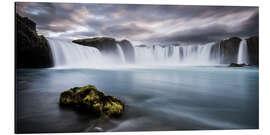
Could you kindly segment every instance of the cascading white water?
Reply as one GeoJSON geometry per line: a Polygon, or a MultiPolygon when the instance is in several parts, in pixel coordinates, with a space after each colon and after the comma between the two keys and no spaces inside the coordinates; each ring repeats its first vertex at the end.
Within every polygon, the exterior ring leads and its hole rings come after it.
{"type": "Polygon", "coordinates": [[[70,41],[57,40],[53,39],[48,39],[50,47],[51,48],[54,62],[54,66],[57,67],[80,68],[85,67],[85,68],[103,64],[105,61],[98,49],[91,47],[84,46],[75,44],[70,41]]]}
{"type": "Polygon", "coordinates": [[[120,45],[118,44],[116,44],[118,53],[121,59],[122,64],[123,63],[127,63],[126,62],[125,58],[124,53],[120,45]]]}
{"type": "Polygon", "coordinates": [[[170,57],[174,60],[172,61],[178,61],[179,63],[180,57],[180,49],[179,51],[180,47],[178,46],[173,46],[172,52],[172,56],[170,57]]]}
{"type": "MultiPolygon", "coordinates": [[[[220,47],[213,51],[213,46],[214,48],[215,43],[207,43],[209,44],[199,45],[165,46],[161,46],[155,45],[156,46],[138,47],[134,47],[135,53],[135,65],[162,64],[168,65],[173,64],[196,65],[203,65],[220,64],[220,47]]],[[[123,65],[127,63],[122,47],[117,43],[117,54],[110,55],[105,53],[103,54],[97,49],[93,47],[84,46],[72,43],[71,41],[58,40],[54,39],[48,39],[50,47],[52,51],[55,67],[80,68],[90,68],[109,67],[123,65]],[[119,57],[115,57],[120,55],[121,63],[119,63],[119,57]]]]}
{"type": "Polygon", "coordinates": [[[242,63],[247,64],[248,64],[248,54],[247,41],[244,39],[242,39],[239,45],[238,55],[237,62],[239,64],[244,64],[242,63]]]}
{"type": "Polygon", "coordinates": [[[201,45],[185,46],[181,46],[182,51],[183,49],[183,54],[181,58],[181,63],[190,64],[218,64],[219,60],[218,62],[219,57],[213,58],[211,58],[211,50],[215,43],[207,43],[209,44],[201,45]]]}
{"type": "Polygon", "coordinates": [[[165,64],[172,63],[178,63],[179,61],[179,48],[178,46],[174,46],[173,49],[170,49],[170,47],[152,46],[148,46],[150,47],[135,47],[135,60],[137,64],[158,64],[167,63],[165,64]]]}
{"type": "Polygon", "coordinates": [[[201,45],[196,45],[176,46],[169,46],[163,47],[159,46],[145,47],[135,47],[136,63],[143,63],[147,64],[160,63],[167,63],[188,64],[219,64],[219,59],[218,54],[216,58],[211,58],[211,50],[215,43],[207,43],[209,44],[201,45]]]}

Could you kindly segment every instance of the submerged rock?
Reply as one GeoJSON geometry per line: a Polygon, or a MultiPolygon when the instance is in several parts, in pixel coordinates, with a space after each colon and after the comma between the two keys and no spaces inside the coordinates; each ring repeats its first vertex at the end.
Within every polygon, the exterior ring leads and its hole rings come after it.
{"type": "Polygon", "coordinates": [[[99,116],[104,115],[106,115],[110,117],[115,117],[119,116],[123,113],[124,109],[124,103],[120,100],[113,96],[106,96],[104,92],[99,91],[96,87],[92,85],[88,85],[88,86],[72,88],[61,93],[59,103],[60,101],[60,105],[63,105],[77,107],[84,109],[90,112],[99,116]]]}
{"type": "Polygon", "coordinates": [[[228,66],[231,67],[240,67],[247,66],[247,65],[243,63],[243,64],[232,63],[228,66]]]}

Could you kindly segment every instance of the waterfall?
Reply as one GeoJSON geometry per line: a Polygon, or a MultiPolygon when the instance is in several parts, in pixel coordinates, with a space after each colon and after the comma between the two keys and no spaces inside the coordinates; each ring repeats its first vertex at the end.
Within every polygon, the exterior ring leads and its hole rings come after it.
{"type": "Polygon", "coordinates": [[[238,55],[237,62],[239,64],[244,64],[242,63],[247,64],[248,64],[248,54],[247,41],[244,39],[242,39],[239,45],[238,55]]]}
{"type": "Polygon", "coordinates": [[[179,52],[180,47],[178,46],[173,46],[172,53],[171,57],[173,61],[179,61],[180,59],[180,50],[179,52]]]}
{"type": "Polygon", "coordinates": [[[123,63],[127,62],[125,60],[125,58],[124,53],[120,45],[118,44],[116,44],[119,56],[120,56],[122,64],[123,63]]]}
{"type": "Polygon", "coordinates": [[[142,63],[146,64],[157,63],[167,63],[188,64],[219,64],[219,56],[217,55],[213,58],[211,58],[211,50],[215,43],[207,43],[209,44],[201,45],[193,45],[173,46],[167,46],[163,47],[159,46],[139,47],[135,47],[135,53],[136,63],[142,63]]]}
{"type": "Polygon", "coordinates": [[[218,64],[218,61],[219,57],[213,58],[211,58],[211,50],[215,43],[207,43],[209,44],[201,45],[196,45],[190,46],[192,45],[186,46],[181,46],[182,50],[183,50],[183,54],[181,58],[181,63],[190,64],[218,64]]]}
{"type": "MultiPolygon", "coordinates": [[[[176,46],[172,45],[166,46],[161,46],[157,45],[142,47],[134,47],[135,55],[135,61],[133,64],[137,65],[160,64],[170,65],[171,64],[197,65],[208,65],[219,64],[220,54],[220,47],[213,43],[210,43],[202,45],[182,45],[176,46]]],[[[48,40],[52,53],[55,67],[74,68],[91,68],[108,67],[112,67],[121,65],[125,65],[129,63],[125,57],[124,52],[121,46],[117,43],[117,54],[111,54],[101,53],[97,48],[75,44],[70,41],[51,39],[49,38],[48,40]],[[121,56],[119,61],[119,57],[115,56],[121,56]],[[121,63],[118,62],[121,61],[121,63]]],[[[243,54],[244,51],[238,53],[241,54],[241,59],[246,58],[243,54]]],[[[239,50],[245,50],[244,48],[239,50]]]]}
{"type": "Polygon", "coordinates": [[[57,40],[53,39],[48,39],[50,47],[51,48],[55,67],[73,67],[71,68],[78,67],[92,67],[95,65],[100,65],[104,63],[105,62],[103,57],[99,51],[98,49],[91,47],[84,46],[75,44],[70,41],[57,40]]]}
{"type": "Polygon", "coordinates": [[[174,63],[179,62],[179,55],[177,57],[177,53],[179,54],[179,47],[174,47],[171,51],[169,46],[167,47],[155,46],[152,46],[148,47],[135,47],[135,60],[137,64],[149,64],[166,63],[174,63]]]}

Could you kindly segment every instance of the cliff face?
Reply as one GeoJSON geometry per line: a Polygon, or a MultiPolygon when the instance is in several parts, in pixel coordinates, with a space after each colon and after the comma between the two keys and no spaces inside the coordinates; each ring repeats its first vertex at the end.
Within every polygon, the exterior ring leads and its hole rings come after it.
{"type": "Polygon", "coordinates": [[[241,39],[237,37],[233,37],[225,40],[222,40],[220,43],[220,51],[222,55],[221,57],[222,59],[221,58],[221,63],[228,64],[233,63],[237,63],[237,59],[238,55],[239,45],[241,41],[241,39]]]}
{"type": "MultiPolygon", "coordinates": [[[[233,37],[226,40],[224,40],[220,42],[220,51],[222,56],[220,57],[222,58],[221,63],[226,64],[233,63],[237,63],[237,62],[239,47],[241,40],[241,39],[237,37],[233,37]]],[[[248,59],[250,65],[259,65],[259,43],[258,36],[252,36],[254,37],[250,37],[244,40],[248,41],[247,42],[248,49],[249,61],[248,59]]],[[[217,45],[216,47],[218,47],[217,45]]]]}
{"type": "MultiPolygon", "coordinates": [[[[215,44],[211,51],[211,57],[221,57],[221,64],[224,64],[237,63],[238,54],[239,50],[239,46],[241,41],[241,39],[237,37],[233,37],[225,40],[223,40],[215,44]],[[213,52],[217,52],[220,51],[220,53],[215,53],[213,52]],[[221,56],[218,56],[219,55],[221,56]]],[[[247,42],[248,49],[249,61],[248,59],[250,65],[259,65],[259,43],[258,36],[255,36],[245,39],[247,42]]]]}
{"type": "Polygon", "coordinates": [[[259,65],[259,38],[258,36],[254,36],[249,38],[248,37],[247,42],[249,56],[249,60],[250,64],[255,65],[259,65]]]}
{"type": "Polygon", "coordinates": [[[133,63],[135,62],[135,51],[131,43],[127,40],[123,40],[117,43],[121,46],[121,47],[124,53],[125,57],[128,62],[133,63]]]}
{"type": "Polygon", "coordinates": [[[71,42],[86,46],[89,46],[94,47],[100,50],[102,52],[100,53],[109,54],[119,54],[117,47],[117,44],[119,44],[123,51],[125,58],[128,62],[134,62],[135,58],[135,54],[134,49],[131,44],[128,40],[116,41],[115,39],[107,37],[95,37],[97,38],[92,38],[82,39],[74,40],[71,42]]]}
{"type": "Polygon", "coordinates": [[[41,36],[38,35],[36,31],[36,24],[28,18],[19,16],[20,15],[16,14],[15,23],[15,41],[16,47],[15,45],[16,51],[16,67],[19,68],[45,68],[53,66],[53,61],[51,51],[47,41],[45,37],[41,35],[41,36]]]}

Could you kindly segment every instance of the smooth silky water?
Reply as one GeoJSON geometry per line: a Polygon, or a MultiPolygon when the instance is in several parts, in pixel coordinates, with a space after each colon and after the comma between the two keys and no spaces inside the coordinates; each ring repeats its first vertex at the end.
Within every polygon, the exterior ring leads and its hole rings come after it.
{"type": "MultiPolygon", "coordinates": [[[[134,47],[135,55],[135,64],[126,64],[123,49],[117,44],[117,54],[111,55],[103,54],[96,48],[83,46],[75,44],[70,41],[48,39],[52,51],[55,67],[47,69],[16,69],[16,131],[20,133],[49,132],[120,131],[194,130],[215,129],[258,129],[258,67],[251,67],[231,68],[226,65],[219,64],[221,55],[219,51],[211,51],[216,44],[210,43],[204,45],[186,46],[173,46],[163,47],[159,46],[141,47],[134,47]],[[71,88],[84,86],[90,84],[95,85],[98,89],[103,90],[106,94],[115,96],[123,100],[126,106],[123,116],[117,119],[97,118],[86,112],[70,108],[64,108],[59,106],[59,96],[62,91],[71,88]]],[[[245,43],[243,40],[239,46],[238,59],[240,62],[248,64],[245,43]]]]}
{"type": "Polygon", "coordinates": [[[48,69],[18,69],[16,72],[16,128],[18,132],[72,132],[95,131],[137,131],[162,130],[223,129],[251,129],[258,128],[258,68],[254,67],[232,68],[224,66],[155,66],[155,68],[134,67],[110,69],[56,69],[52,68],[48,69]],[[89,85],[90,84],[95,85],[98,89],[103,90],[106,94],[115,96],[125,101],[126,109],[122,117],[117,119],[95,118],[86,112],[82,112],[69,108],[63,108],[59,106],[59,96],[62,91],[73,87],[89,85]]]}

